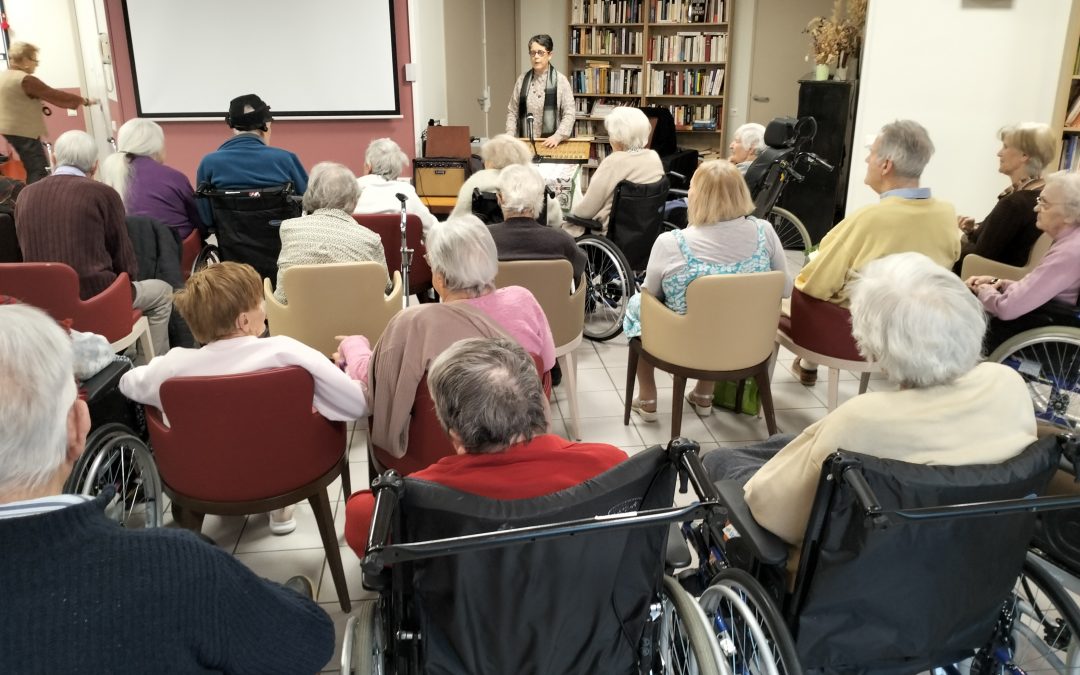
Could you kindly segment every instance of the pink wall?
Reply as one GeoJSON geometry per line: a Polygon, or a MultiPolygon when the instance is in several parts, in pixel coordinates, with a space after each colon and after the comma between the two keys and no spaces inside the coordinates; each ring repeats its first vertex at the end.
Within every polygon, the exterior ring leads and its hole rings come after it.
{"type": "MultiPolygon", "coordinates": [[[[408,14],[408,0],[394,0],[394,10],[401,119],[383,120],[281,120],[273,122],[271,143],[296,153],[308,171],[319,161],[335,161],[347,165],[357,174],[363,174],[363,154],[369,141],[381,137],[389,137],[396,141],[411,159],[415,145],[413,134],[412,83],[405,82],[403,65],[410,62],[408,14]]],[[[232,134],[223,121],[228,101],[222,101],[222,122],[160,122],[166,137],[166,163],[186,173],[193,182],[198,163],[204,155],[214,150],[232,134]]],[[[130,58],[121,0],[104,0],[113,52],[119,98],[119,115],[115,118],[117,126],[137,115],[130,58]]],[[[301,58],[302,48],[294,52],[294,58],[301,58]]],[[[234,77],[227,74],[228,68],[223,68],[221,77],[234,77]]],[[[237,95],[250,92],[238,90],[237,95]]],[[[267,101],[272,108],[274,101],[267,101]]]]}

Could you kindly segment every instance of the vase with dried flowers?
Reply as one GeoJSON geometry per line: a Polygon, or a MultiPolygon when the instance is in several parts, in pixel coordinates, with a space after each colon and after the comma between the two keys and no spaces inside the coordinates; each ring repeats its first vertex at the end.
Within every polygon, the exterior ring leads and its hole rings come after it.
{"type": "Polygon", "coordinates": [[[803,32],[809,34],[811,39],[811,50],[805,59],[809,62],[812,57],[818,68],[818,79],[827,79],[828,66],[835,66],[839,69],[846,69],[849,59],[859,53],[865,21],[867,0],[834,0],[833,10],[831,18],[816,17],[811,20],[803,32]],[[826,75],[821,76],[822,69],[826,75]]]}

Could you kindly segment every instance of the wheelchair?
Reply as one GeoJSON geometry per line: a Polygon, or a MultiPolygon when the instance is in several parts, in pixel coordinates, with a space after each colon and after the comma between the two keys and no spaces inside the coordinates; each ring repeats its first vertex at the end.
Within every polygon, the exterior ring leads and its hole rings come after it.
{"type": "Polygon", "coordinates": [[[101,371],[81,384],[80,388],[90,410],[91,426],[84,452],[77,461],[64,486],[64,493],[95,497],[107,491],[113,492],[105,511],[108,517],[127,528],[157,527],[162,525],[163,513],[162,504],[163,492],[155,461],[146,441],[148,437],[142,409],[122,395],[118,388],[120,377],[133,367],[128,359],[119,357],[101,371]]]}
{"type": "Polygon", "coordinates": [[[302,213],[300,198],[294,194],[294,186],[290,182],[283,185],[261,188],[218,189],[208,183],[200,185],[196,191],[196,197],[210,200],[214,223],[210,229],[216,236],[217,245],[213,248],[204,246],[193,266],[193,271],[218,261],[233,261],[250,264],[264,278],[269,278],[274,285],[277,280],[277,262],[281,247],[279,228],[283,220],[299,217],[302,213]]]}
{"type": "Polygon", "coordinates": [[[529,499],[500,501],[457,492],[441,485],[386,472],[373,483],[375,506],[363,568],[364,588],[379,591],[378,599],[363,602],[347,624],[341,664],[342,673],[422,672],[513,673],[730,673],[720,659],[720,649],[698,605],[675,580],[665,574],[664,552],[671,522],[702,516],[704,502],[672,508],[677,479],[698,489],[706,477],[693,442],[678,438],[665,449],[654,445],[591,480],[555,494],[529,499]]]}
{"type": "MultiPolygon", "coordinates": [[[[490,225],[504,222],[502,210],[495,191],[482,191],[478,188],[474,188],[471,199],[471,212],[486,225],[490,225]]],[[[555,191],[549,186],[545,186],[542,207],[536,219],[538,223],[547,224],[548,200],[555,198],[555,191]]]]}
{"type": "Polygon", "coordinates": [[[637,291],[654,242],[663,231],[675,229],[674,225],[664,220],[664,209],[671,193],[685,193],[670,190],[670,179],[666,176],[652,184],[636,184],[629,181],[620,181],[615,188],[606,236],[598,233],[602,226],[599,221],[568,216],[567,222],[584,227],[588,232],[575,240],[587,257],[585,272],[587,288],[583,335],[595,341],[606,341],[622,333],[623,318],[630,297],[637,291]]]}
{"type": "Polygon", "coordinates": [[[971,675],[1080,672],[1080,611],[1052,568],[1028,550],[1037,514],[1080,507],[1080,496],[1038,498],[1062,459],[1077,460],[1077,442],[1069,436],[1046,437],[1002,464],[954,467],[914,465],[839,450],[824,462],[792,586],[787,585],[787,544],[755,523],[737,481],[721,481],[705,489],[706,496],[725,505],[698,526],[685,522],[681,528],[703,563],[678,574],[679,581],[700,593],[699,602],[712,622],[731,670],[746,673],[866,673],[904,675],[928,671],[971,675]],[[748,614],[731,605],[736,598],[753,608],[748,614]]]}

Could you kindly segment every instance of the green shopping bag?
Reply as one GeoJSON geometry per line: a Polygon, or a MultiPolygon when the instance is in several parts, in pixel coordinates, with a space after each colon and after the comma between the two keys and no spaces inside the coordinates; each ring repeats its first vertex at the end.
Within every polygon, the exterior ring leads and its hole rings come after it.
{"type": "Polygon", "coordinates": [[[715,384],[713,402],[716,406],[753,416],[759,415],[760,407],[760,400],[758,387],[756,382],[752,377],[739,381],[720,381],[715,384]]]}

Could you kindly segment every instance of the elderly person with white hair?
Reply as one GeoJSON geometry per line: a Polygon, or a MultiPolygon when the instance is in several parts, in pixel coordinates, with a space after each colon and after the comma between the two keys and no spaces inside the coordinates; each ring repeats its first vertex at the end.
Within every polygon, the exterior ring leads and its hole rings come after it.
{"type": "Polygon", "coordinates": [[[488,226],[494,240],[500,261],[565,259],[572,264],[574,278],[579,280],[585,268],[586,256],[570,235],[560,229],[548,227],[538,222],[537,218],[545,192],[544,180],[537,169],[530,164],[507,166],[498,177],[497,195],[505,220],[499,223],[488,226]]]}
{"type": "Polygon", "coordinates": [[[16,229],[24,260],[28,262],[59,262],[71,266],[79,276],[79,295],[84,301],[106,290],[122,272],[127,274],[132,288],[133,306],[147,317],[155,354],[163,354],[169,349],[168,326],[172,308],[172,287],[164,281],[153,279],[137,281],[137,263],[127,229],[123,202],[115,189],[91,179],[98,166],[98,148],[93,138],[84,131],[72,130],[61,135],[54,146],[58,166],[53,175],[26,187],[20,194],[17,205],[16,229]]]}
{"type": "Polygon", "coordinates": [[[992,317],[986,348],[989,353],[1008,338],[1024,330],[1053,324],[1065,317],[1073,324],[1080,291],[1080,173],[1061,171],[1047,177],[1045,186],[1036,201],[1037,227],[1053,240],[1048,252],[1034,269],[1018,281],[981,276],[970,277],[966,283],[992,317]]]}
{"type": "MultiPolygon", "coordinates": [[[[519,139],[508,134],[500,134],[486,141],[481,148],[481,158],[484,165],[483,169],[472,174],[461,187],[451,218],[472,214],[472,197],[474,189],[478,189],[482,192],[494,192],[498,189],[500,171],[512,165],[531,165],[532,155],[526,145],[519,139]]],[[[562,222],[562,212],[558,200],[552,197],[547,199],[546,224],[557,228],[562,222]]],[[[539,212],[530,217],[535,219],[539,218],[539,212]]]]}
{"type": "Polygon", "coordinates": [[[728,160],[734,164],[739,170],[744,175],[765,146],[764,141],[765,127],[757,123],[746,123],[737,128],[733,134],[733,139],[729,146],[729,155],[728,160]]]}
{"type": "MultiPolygon", "coordinates": [[[[605,118],[604,122],[613,152],[603,159],[590,178],[588,188],[584,196],[571,210],[571,217],[598,220],[601,224],[601,234],[606,234],[615,188],[619,182],[625,180],[640,184],[654,183],[664,177],[664,169],[661,159],[655,151],[646,148],[651,132],[650,122],[642,111],[635,107],[621,106],[611,111],[605,118]]],[[[583,227],[567,223],[563,227],[575,237],[586,233],[583,227]]]]}
{"type": "Polygon", "coordinates": [[[1024,382],[1017,372],[1000,364],[980,362],[985,316],[981,306],[955,275],[935,261],[917,253],[899,253],[866,264],[850,284],[852,331],[862,356],[879,364],[896,390],[869,392],[849,400],[795,437],[776,436],[753,448],[715,450],[703,456],[703,462],[713,480],[744,480],[746,500],[756,521],[792,545],[794,552],[800,549],[824,458],[839,449],[917,464],[958,465],[997,463],[1015,456],[1036,439],[1036,420],[1024,382]]]}
{"type": "Polygon", "coordinates": [[[275,298],[283,304],[287,304],[287,295],[284,283],[285,271],[292,266],[372,261],[386,267],[385,252],[379,235],[356,222],[351,214],[357,203],[360,192],[354,176],[346,165],[330,162],[323,162],[316,165],[310,174],[308,188],[303,197],[304,216],[283,221],[280,228],[281,246],[277,267],[278,271],[275,298]]]}
{"type": "Polygon", "coordinates": [[[172,228],[181,240],[186,238],[194,229],[204,227],[196,206],[193,187],[187,177],[178,170],[165,165],[164,131],[156,122],[141,117],[124,122],[117,134],[117,151],[102,161],[98,177],[100,181],[114,188],[123,200],[128,215],[145,216],[156,219],[172,228]]]}
{"type": "Polygon", "coordinates": [[[339,360],[349,375],[359,379],[367,378],[373,417],[371,441],[395,457],[403,457],[407,448],[407,432],[417,386],[432,360],[457,340],[472,337],[512,337],[527,351],[540,357],[544,371],[550,370],[555,362],[554,344],[547,319],[533,295],[525,288],[513,286],[496,289],[494,281],[498,271],[498,259],[494,241],[486,226],[474,216],[448,220],[432,230],[426,242],[428,261],[433,273],[433,283],[442,303],[413,305],[398,313],[390,320],[373,353],[368,352],[361,336],[346,337],[339,346],[339,360]]]}
{"type": "Polygon", "coordinates": [[[954,269],[958,274],[964,257],[971,253],[1012,266],[1024,266],[1035,242],[1041,233],[1036,224],[1035,208],[1037,199],[1045,184],[1042,172],[1055,159],[1057,138],[1048,125],[1039,123],[1022,123],[1003,128],[998,132],[1002,145],[997,154],[999,172],[1009,177],[1011,185],[1000,194],[994,207],[981,223],[975,223],[974,218],[958,216],[958,225],[964,234],[960,257],[954,269]]]}
{"type": "Polygon", "coordinates": [[[365,175],[356,180],[362,193],[352,213],[359,214],[391,214],[401,212],[401,203],[395,195],[401,194],[406,197],[406,213],[418,216],[421,221],[425,237],[438,221],[419,197],[413,186],[398,179],[409,162],[409,158],[391,138],[378,138],[369,144],[365,153],[365,175]]]}

